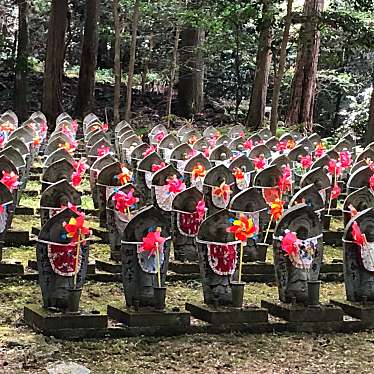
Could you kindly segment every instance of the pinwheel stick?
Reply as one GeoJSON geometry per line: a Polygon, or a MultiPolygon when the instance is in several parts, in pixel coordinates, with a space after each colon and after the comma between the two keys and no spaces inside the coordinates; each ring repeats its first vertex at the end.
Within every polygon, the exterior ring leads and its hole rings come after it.
{"type": "MultiPolygon", "coordinates": [[[[330,215],[331,206],[332,202],[332,191],[333,187],[332,187],[330,193],[329,201],[328,210],[327,214],[330,215]]],[[[334,186],[336,185],[336,171],[335,169],[334,173],[332,186],[334,186]]]]}
{"type": "Polygon", "coordinates": [[[129,222],[131,219],[131,214],[130,209],[131,208],[127,207],[127,213],[129,222]]]}
{"type": "Polygon", "coordinates": [[[240,251],[239,268],[238,279],[238,283],[241,283],[242,271],[243,260],[244,244],[242,240],[240,246],[240,251]]]}
{"type": "Polygon", "coordinates": [[[157,265],[157,269],[158,283],[158,287],[162,288],[161,287],[161,264],[160,257],[159,244],[160,243],[156,242],[156,249],[157,265]]]}
{"type": "Polygon", "coordinates": [[[267,239],[270,229],[273,219],[273,215],[272,214],[266,231],[264,239],[264,243],[266,243],[267,239]]]}
{"type": "Polygon", "coordinates": [[[79,261],[81,242],[81,232],[79,229],[78,234],[77,251],[76,255],[75,264],[75,268],[73,281],[74,289],[78,288],[77,287],[77,277],[79,269],[78,267],[79,265],[79,261]]]}

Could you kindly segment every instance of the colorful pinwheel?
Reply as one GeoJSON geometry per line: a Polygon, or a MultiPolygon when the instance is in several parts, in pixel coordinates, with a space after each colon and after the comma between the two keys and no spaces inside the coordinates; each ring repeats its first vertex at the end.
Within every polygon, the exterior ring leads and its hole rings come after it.
{"type": "Polygon", "coordinates": [[[205,202],[204,200],[199,200],[196,205],[196,212],[198,213],[199,219],[201,219],[205,217],[205,211],[206,207],[205,202]]]}
{"type": "Polygon", "coordinates": [[[216,187],[213,188],[213,195],[225,199],[223,200],[228,200],[229,196],[231,193],[231,189],[229,185],[228,185],[224,182],[222,182],[220,186],[216,187]]]}
{"type": "Polygon", "coordinates": [[[346,151],[343,151],[339,153],[339,159],[341,166],[343,169],[347,169],[351,167],[352,163],[352,158],[350,152],[346,151]]]}
{"type": "Polygon", "coordinates": [[[320,143],[316,145],[315,151],[314,153],[316,158],[318,158],[322,157],[325,153],[326,148],[325,147],[323,144],[324,143],[320,143]]]}
{"type": "Polygon", "coordinates": [[[160,131],[155,135],[154,140],[158,143],[159,143],[164,139],[165,135],[166,134],[162,131],[160,131]]]}
{"type": "Polygon", "coordinates": [[[89,235],[90,231],[88,224],[89,223],[85,220],[85,216],[83,213],[79,213],[77,218],[74,217],[70,218],[69,222],[65,222],[64,221],[63,226],[66,232],[67,237],[72,239],[72,242],[78,242],[82,240],[87,236],[89,235]]]}
{"type": "Polygon", "coordinates": [[[294,139],[289,139],[287,142],[287,149],[290,150],[294,149],[296,145],[296,143],[294,139]]]}
{"type": "Polygon", "coordinates": [[[98,148],[97,153],[98,157],[101,157],[106,155],[110,153],[110,147],[107,147],[103,144],[98,148]]]}
{"type": "Polygon", "coordinates": [[[253,162],[255,167],[257,171],[262,170],[265,168],[266,164],[266,160],[264,156],[265,155],[260,155],[260,156],[254,159],[253,162]]]}
{"type": "Polygon", "coordinates": [[[374,191],[374,173],[369,179],[369,186],[372,191],[374,191]]]}
{"type": "Polygon", "coordinates": [[[328,167],[328,171],[330,174],[336,178],[341,175],[342,170],[342,166],[340,162],[334,159],[331,159],[329,162],[328,167]]]}
{"type": "Polygon", "coordinates": [[[331,199],[336,199],[340,196],[341,192],[341,190],[338,184],[335,184],[331,191],[331,199]]]}
{"type": "Polygon", "coordinates": [[[156,151],[156,149],[152,144],[151,146],[147,148],[145,152],[142,153],[143,157],[146,157],[155,151],[156,151]]]}
{"type": "Polygon", "coordinates": [[[82,179],[80,173],[79,174],[76,170],[74,173],[73,171],[71,178],[71,182],[72,186],[77,187],[81,184],[82,179]]]}
{"type": "Polygon", "coordinates": [[[114,177],[117,179],[118,179],[121,185],[124,185],[130,182],[132,178],[132,174],[130,170],[129,171],[126,167],[122,167],[122,172],[114,177]]]}
{"type": "Polygon", "coordinates": [[[178,179],[175,175],[167,179],[167,186],[169,193],[173,193],[175,194],[180,192],[186,189],[186,186],[181,179],[178,179]]]}
{"type": "Polygon", "coordinates": [[[357,222],[354,222],[352,225],[352,236],[353,240],[357,245],[362,246],[365,242],[366,241],[364,236],[361,232],[360,227],[359,227],[357,222]]]}
{"type": "Polygon", "coordinates": [[[309,169],[312,165],[313,161],[311,156],[310,155],[306,155],[306,156],[300,158],[300,163],[302,168],[305,169],[309,169]]]}
{"type": "Polygon", "coordinates": [[[195,180],[198,178],[201,178],[205,176],[206,174],[206,169],[201,163],[197,163],[193,168],[192,173],[192,179],[195,180]]]}
{"type": "Polygon", "coordinates": [[[161,162],[160,164],[152,164],[151,169],[152,172],[156,172],[160,170],[166,166],[165,162],[161,162]]]}
{"type": "Polygon", "coordinates": [[[284,207],[283,209],[284,203],[285,202],[279,199],[277,199],[270,205],[271,214],[275,221],[278,221],[281,216],[283,213],[284,207]]]}
{"type": "Polygon", "coordinates": [[[248,239],[253,237],[254,236],[256,232],[256,228],[251,218],[249,218],[243,214],[241,214],[239,218],[231,221],[232,225],[228,228],[225,230],[229,233],[233,233],[235,237],[235,239],[240,241],[243,242],[247,242],[248,239]]]}
{"type": "Polygon", "coordinates": [[[233,172],[233,176],[234,176],[236,180],[241,180],[245,179],[245,176],[242,170],[243,169],[241,169],[237,167],[238,168],[235,168],[233,172]]]}
{"type": "Polygon", "coordinates": [[[104,123],[102,126],[102,130],[103,132],[107,132],[109,129],[109,124],[108,123],[104,123]]]}
{"type": "Polygon", "coordinates": [[[276,149],[279,153],[283,153],[287,148],[287,143],[283,141],[279,141],[276,145],[276,149]]]}
{"type": "Polygon", "coordinates": [[[139,202],[139,199],[137,198],[133,195],[135,189],[131,188],[128,193],[126,193],[122,191],[118,191],[113,195],[112,200],[116,202],[115,207],[119,212],[123,213],[127,212],[128,213],[129,208],[133,206],[139,202]]]}
{"type": "Polygon", "coordinates": [[[148,253],[148,257],[155,256],[158,252],[162,252],[163,248],[163,244],[165,243],[166,239],[161,236],[161,230],[162,229],[158,228],[154,231],[147,232],[147,236],[143,237],[142,243],[140,247],[140,252],[144,252],[148,253]]]}
{"type": "Polygon", "coordinates": [[[250,138],[249,140],[247,140],[243,143],[244,149],[249,150],[251,150],[253,147],[253,142],[250,138]]]}
{"type": "Polygon", "coordinates": [[[297,238],[296,233],[288,231],[283,237],[281,243],[281,247],[284,252],[288,255],[292,255],[290,254],[297,255],[298,253],[298,247],[300,240],[297,238]]]}

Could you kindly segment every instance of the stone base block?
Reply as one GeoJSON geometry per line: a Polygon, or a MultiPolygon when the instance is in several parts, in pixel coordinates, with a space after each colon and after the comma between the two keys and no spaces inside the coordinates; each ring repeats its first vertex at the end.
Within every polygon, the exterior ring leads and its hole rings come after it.
{"type": "Polygon", "coordinates": [[[42,332],[44,335],[68,338],[84,338],[102,336],[104,331],[106,331],[108,326],[108,316],[98,313],[88,313],[82,312],[75,314],[67,314],[50,311],[38,305],[31,304],[24,307],[24,320],[26,324],[35,330],[42,332]]]}
{"type": "Polygon", "coordinates": [[[368,302],[364,304],[363,303],[346,301],[334,300],[329,301],[334,305],[341,308],[344,312],[346,314],[352,317],[360,320],[363,322],[368,323],[372,327],[374,327],[374,302],[368,302]]]}
{"type": "Polygon", "coordinates": [[[96,268],[97,270],[102,271],[113,274],[118,274],[122,272],[122,265],[123,264],[112,261],[104,261],[96,260],[95,262],[96,268]]]}
{"type": "Polygon", "coordinates": [[[200,319],[213,325],[236,325],[243,324],[268,323],[268,312],[266,309],[257,307],[245,307],[241,308],[227,307],[216,307],[218,308],[203,304],[186,303],[186,310],[188,310],[194,318],[200,319]]]}
{"type": "Polygon", "coordinates": [[[20,263],[12,263],[0,262],[0,277],[16,276],[25,274],[24,273],[24,268],[22,264],[20,263]]]}
{"type": "Polygon", "coordinates": [[[336,306],[329,304],[325,305],[321,304],[318,306],[310,306],[285,304],[280,302],[271,302],[263,300],[261,302],[261,306],[267,309],[271,315],[278,317],[290,322],[311,322],[316,323],[339,322],[343,322],[343,310],[336,306]]]}

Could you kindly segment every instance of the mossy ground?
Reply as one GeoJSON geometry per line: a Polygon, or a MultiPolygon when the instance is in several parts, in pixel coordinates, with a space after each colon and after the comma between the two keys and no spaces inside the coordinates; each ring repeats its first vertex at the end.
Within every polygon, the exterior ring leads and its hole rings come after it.
{"type": "MultiPolygon", "coordinates": [[[[168,338],[156,338],[142,337],[111,340],[102,339],[73,342],[60,340],[43,336],[34,332],[23,324],[22,317],[23,305],[41,302],[41,294],[37,282],[17,279],[0,280],[0,372],[9,373],[45,373],[47,365],[59,361],[73,361],[84,365],[96,373],[253,373],[372,373],[372,359],[374,352],[374,335],[369,332],[346,334],[256,334],[252,335],[230,334],[215,335],[201,334],[168,338]]],[[[124,301],[121,283],[99,283],[89,281],[85,286],[82,298],[82,308],[88,311],[97,310],[104,312],[108,303],[120,303],[124,301]]],[[[199,282],[192,281],[187,283],[175,282],[168,284],[167,305],[183,307],[185,302],[202,301],[202,290],[199,282]]],[[[277,287],[273,284],[249,283],[246,288],[245,299],[246,304],[258,304],[262,299],[277,300],[277,287]]],[[[35,259],[35,247],[24,246],[17,248],[4,248],[4,259],[20,261],[26,266],[28,259],[35,259]]],[[[340,283],[327,283],[322,285],[321,298],[324,303],[332,298],[344,299],[344,285],[340,283]]],[[[16,215],[13,222],[13,229],[31,230],[33,226],[40,227],[40,217],[16,215]]],[[[95,244],[91,248],[91,259],[108,259],[109,245],[95,244]]],[[[342,249],[338,247],[325,246],[324,253],[325,261],[330,262],[336,259],[342,259],[342,249]]],[[[38,208],[38,198],[22,197],[21,205],[38,208]]],[[[84,195],[82,205],[88,208],[92,207],[92,199],[84,195]]],[[[337,230],[341,223],[337,220],[333,220],[332,227],[337,230]]],[[[92,226],[98,227],[97,220],[89,218],[92,226]]],[[[272,252],[268,250],[268,261],[272,261],[272,252]]],[[[38,182],[31,186],[39,189],[38,182]]]]}

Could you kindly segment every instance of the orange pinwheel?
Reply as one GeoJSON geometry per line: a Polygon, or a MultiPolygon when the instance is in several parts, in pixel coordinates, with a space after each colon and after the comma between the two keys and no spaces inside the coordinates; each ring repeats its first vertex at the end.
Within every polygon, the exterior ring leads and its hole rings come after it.
{"type": "Polygon", "coordinates": [[[287,149],[291,150],[291,149],[295,148],[296,145],[295,140],[291,139],[290,138],[287,142],[287,146],[286,144],[287,149]]]}
{"type": "Polygon", "coordinates": [[[281,216],[283,213],[283,209],[284,201],[280,200],[281,199],[276,199],[271,205],[271,214],[273,218],[277,221],[281,216]]]}
{"type": "Polygon", "coordinates": [[[119,180],[122,186],[130,182],[132,178],[131,172],[125,167],[123,167],[121,173],[115,176],[115,178],[119,180]]]}
{"type": "Polygon", "coordinates": [[[241,180],[245,178],[243,171],[239,168],[235,168],[233,172],[233,174],[235,178],[235,179],[240,180],[241,180]]]}
{"type": "Polygon", "coordinates": [[[230,220],[232,224],[233,225],[228,228],[225,230],[229,233],[233,233],[235,237],[236,240],[240,240],[242,242],[246,242],[248,238],[252,238],[255,234],[256,232],[256,228],[254,224],[252,219],[248,219],[248,217],[243,214],[241,214],[239,218],[239,219],[234,220],[230,220]]]}
{"type": "Polygon", "coordinates": [[[229,185],[228,185],[224,182],[223,181],[219,187],[214,187],[213,191],[213,195],[219,197],[223,198],[226,201],[231,193],[231,189],[229,185]]]}
{"type": "Polygon", "coordinates": [[[195,179],[199,178],[204,177],[206,173],[206,169],[201,163],[197,163],[193,168],[192,173],[192,178],[195,179]]]}
{"type": "Polygon", "coordinates": [[[72,242],[76,242],[80,240],[85,238],[90,232],[87,221],[85,219],[85,215],[82,213],[78,213],[78,217],[77,218],[71,217],[69,221],[70,222],[65,222],[64,221],[63,226],[66,232],[67,237],[72,239],[72,242]]]}

